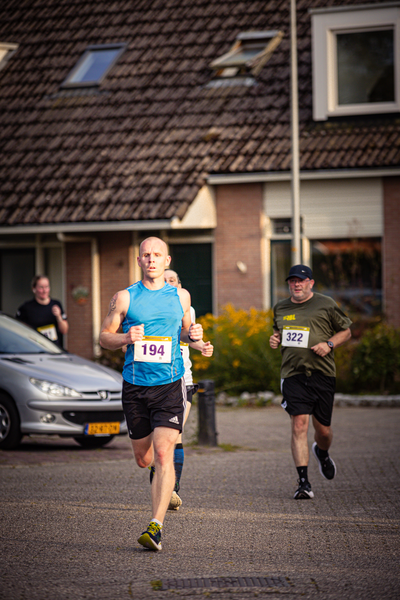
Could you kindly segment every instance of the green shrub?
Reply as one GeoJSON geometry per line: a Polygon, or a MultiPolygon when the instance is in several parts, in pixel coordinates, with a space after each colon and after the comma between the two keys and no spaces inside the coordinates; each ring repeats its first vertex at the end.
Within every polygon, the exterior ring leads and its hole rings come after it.
{"type": "Polygon", "coordinates": [[[351,379],[348,383],[348,387],[356,393],[368,392],[373,393],[386,393],[393,394],[400,393],[400,329],[396,329],[386,324],[382,323],[364,334],[355,348],[351,360],[351,379]]]}
{"type": "Polygon", "coordinates": [[[107,350],[102,348],[100,357],[96,357],[94,360],[100,364],[107,367],[111,368],[121,373],[122,373],[123,366],[125,361],[125,354],[120,349],[115,351],[107,350]]]}
{"type": "Polygon", "coordinates": [[[336,366],[336,391],[342,393],[354,393],[353,387],[354,387],[352,368],[352,362],[354,353],[358,343],[356,340],[352,339],[352,340],[339,347],[334,350],[334,355],[336,366]]]}
{"type": "Polygon", "coordinates": [[[225,391],[231,393],[266,391],[279,392],[281,355],[279,351],[270,349],[269,338],[272,333],[273,311],[237,310],[231,305],[226,305],[218,318],[210,314],[198,319],[204,330],[204,341],[210,340],[214,346],[214,354],[211,359],[204,357],[198,352],[192,351],[191,356],[195,381],[206,379],[215,380],[216,391],[225,391]]]}

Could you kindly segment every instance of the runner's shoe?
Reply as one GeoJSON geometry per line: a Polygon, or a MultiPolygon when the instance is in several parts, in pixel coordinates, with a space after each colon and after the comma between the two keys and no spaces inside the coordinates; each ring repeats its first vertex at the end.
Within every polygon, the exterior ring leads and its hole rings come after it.
{"type": "Polygon", "coordinates": [[[328,480],[332,480],[335,476],[336,472],[336,466],[333,460],[329,457],[329,453],[325,458],[319,458],[319,449],[315,441],[312,446],[312,452],[315,457],[317,461],[319,466],[319,470],[322,476],[328,480]]]}
{"type": "Polygon", "coordinates": [[[175,511],[179,510],[179,509],[182,504],[182,500],[178,494],[177,491],[173,490],[168,508],[168,510],[175,510],[175,511]]]}
{"type": "Polygon", "coordinates": [[[155,521],[151,521],[147,529],[138,539],[139,544],[151,550],[155,551],[159,551],[162,549],[161,540],[161,531],[162,527],[157,523],[155,521]]]}
{"type": "Polygon", "coordinates": [[[314,495],[311,489],[311,484],[307,481],[302,481],[298,480],[299,486],[294,495],[294,499],[310,499],[314,497],[314,495]]]}

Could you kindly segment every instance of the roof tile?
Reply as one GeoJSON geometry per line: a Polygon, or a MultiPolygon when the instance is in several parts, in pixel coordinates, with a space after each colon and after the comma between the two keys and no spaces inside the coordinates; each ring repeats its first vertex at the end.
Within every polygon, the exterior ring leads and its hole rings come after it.
{"type": "MultiPolygon", "coordinates": [[[[15,224],[134,219],[166,219],[184,216],[208,172],[279,171],[290,169],[290,79],[289,0],[215,0],[133,1],[75,0],[6,3],[0,24],[0,40],[17,40],[19,49],[0,74],[0,224],[15,224]],[[280,29],[285,36],[256,79],[256,85],[236,85],[208,86],[214,74],[209,65],[212,60],[230,49],[239,32],[249,30],[280,29]],[[89,44],[102,44],[125,41],[128,48],[96,90],[61,90],[59,86],[89,44]]],[[[319,124],[312,121],[311,30],[309,8],[321,5],[319,0],[297,0],[301,169],[338,169],[398,166],[400,161],[400,123],[397,117],[334,120],[319,124]]],[[[361,3],[366,0],[330,0],[331,6],[361,3]]]]}

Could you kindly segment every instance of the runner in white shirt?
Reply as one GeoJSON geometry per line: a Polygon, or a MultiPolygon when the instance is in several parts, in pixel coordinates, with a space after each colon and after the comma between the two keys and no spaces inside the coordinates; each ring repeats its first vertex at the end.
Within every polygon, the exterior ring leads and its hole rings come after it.
{"type": "MultiPolygon", "coordinates": [[[[211,357],[213,353],[213,345],[209,342],[205,342],[201,340],[196,342],[191,342],[188,344],[181,342],[181,352],[184,363],[185,372],[184,377],[187,393],[187,406],[184,423],[186,423],[191,407],[192,395],[197,392],[198,385],[193,383],[193,377],[191,368],[192,364],[190,359],[189,346],[194,349],[199,350],[204,356],[211,357]]],[[[176,443],[174,453],[174,463],[176,479],[175,486],[168,509],[171,510],[178,510],[182,503],[182,501],[178,493],[180,488],[180,481],[184,460],[184,451],[182,441],[182,434],[180,434],[176,443]]],[[[164,274],[165,282],[174,287],[181,288],[181,283],[178,275],[174,270],[167,269],[164,274]]],[[[196,318],[194,307],[190,307],[191,322],[194,323],[196,318]]]]}

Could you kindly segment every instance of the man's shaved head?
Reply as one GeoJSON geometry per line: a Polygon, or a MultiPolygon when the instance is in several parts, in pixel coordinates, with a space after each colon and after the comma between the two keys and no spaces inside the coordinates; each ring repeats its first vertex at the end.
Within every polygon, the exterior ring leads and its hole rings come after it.
{"type": "Polygon", "coordinates": [[[157,285],[162,283],[161,288],[165,284],[164,277],[164,271],[169,265],[171,261],[171,257],[168,254],[168,249],[166,243],[162,240],[160,238],[151,236],[142,241],[139,250],[139,255],[137,259],[138,264],[141,268],[143,273],[143,281],[147,281],[152,287],[155,281],[158,281],[157,285]]]}
{"type": "Polygon", "coordinates": [[[154,236],[151,236],[142,241],[140,245],[139,251],[139,255],[143,254],[142,253],[142,249],[143,245],[147,242],[154,243],[160,243],[163,248],[165,252],[165,255],[168,255],[168,248],[165,242],[159,238],[154,236]]]}

